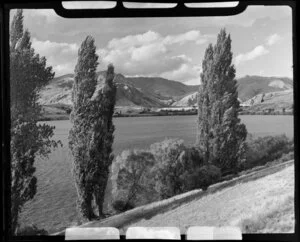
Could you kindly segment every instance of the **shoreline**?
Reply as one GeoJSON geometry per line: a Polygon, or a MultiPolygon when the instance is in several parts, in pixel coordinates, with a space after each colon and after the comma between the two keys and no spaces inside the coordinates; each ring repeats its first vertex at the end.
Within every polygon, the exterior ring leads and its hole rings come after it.
{"type": "MultiPolygon", "coordinates": [[[[185,113],[177,112],[168,112],[166,113],[154,113],[134,114],[121,114],[113,116],[113,118],[118,118],[137,117],[143,117],[162,116],[186,116],[197,115],[197,113],[193,112],[183,112],[185,113]]],[[[242,112],[238,115],[242,115],[261,116],[267,116],[265,115],[274,116],[279,116],[277,115],[284,116],[293,116],[293,114],[291,113],[246,113],[242,112]]],[[[53,115],[53,117],[49,116],[50,117],[43,117],[37,121],[51,121],[66,120],[70,120],[69,115],[59,115],[57,116],[53,115]]]]}

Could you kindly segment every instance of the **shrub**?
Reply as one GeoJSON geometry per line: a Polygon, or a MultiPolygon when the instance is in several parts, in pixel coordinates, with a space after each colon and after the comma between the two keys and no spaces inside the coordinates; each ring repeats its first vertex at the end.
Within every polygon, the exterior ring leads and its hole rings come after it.
{"type": "Polygon", "coordinates": [[[185,147],[183,153],[181,157],[181,161],[183,165],[184,164],[183,168],[180,172],[181,175],[178,178],[180,182],[181,186],[180,193],[186,192],[195,189],[195,186],[191,184],[193,184],[195,179],[194,177],[195,169],[199,169],[204,164],[204,160],[201,152],[199,148],[193,147],[185,147]]]}
{"type": "Polygon", "coordinates": [[[38,227],[34,224],[33,224],[29,226],[22,227],[19,229],[17,231],[16,235],[19,236],[27,236],[44,235],[48,235],[48,232],[46,230],[37,228],[38,227]]]}
{"type": "Polygon", "coordinates": [[[294,151],[290,151],[289,153],[285,154],[284,154],[280,157],[279,161],[283,162],[288,161],[294,159],[294,151]]]}
{"type": "Polygon", "coordinates": [[[283,154],[280,158],[274,161],[267,162],[266,165],[266,166],[270,166],[282,163],[283,162],[284,162],[294,159],[294,152],[292,151],[286,154],[283,154]]]}
{"type": "Polygon", "coordinates": [[[198,168],[194,170],[194,171],[186,181],[185,180],[186,184],[187,190],[199,189],[200,188],[204,190],[206,190],[210,185],[215,183],[220,180],[221,176],[221,169],[213,165],[205,165],[203,166],[198,168]]]}
{"type": "Polygon", "coordinates": [[[278,136],[272,136],[260,137],[255,139],[251,136],[248,138],[246,146],[246,161],[240,166],[240,170],[247,169],[251,168],[255,166],[264,165],[268,162],[272,161],[279,158],[283,155],[293,151],[294,148],[293,141],[289,139],[284,135],[278,136]]]}
{"type": "Polygon", "coordinates": [[[191,190],[191,188],[186,185],[188,180],[192,179],[191,175],[193,174],[196,168],[200,168],[203,164],[203,157],[201,152],[198,148],[192,147],[187,147],[183,144],[183,140],[175,139],[169,139],[162,142],[156,143],[152,145],[150,149],[155,157],[156,161],[155,171],[156,175],[156,190],[160,196],[160,199],[165,199],[184,192],[191,190]]]}
{"type": "Polygon", "coordinates": [[[112,166],[112,205],[114,209],[120,212],[155,201],[168,198],[181,193],[191,190],[192,186],[188,186],[186,181],[194,179],[191,175],[195,172],[195,168],[200,168],[203,164],[203,158],[199,149],[192,147],[185,147],[182,140],[176,139],[166,139],[166,140],[152,144],[149,150],[145,150],[123,151],[116,159],[112,166]]]}
{"type": "Polygon", "coordinates": [[[128,151],[128,150],[122,152],[116,159],[112,166],[112,203],[113,207],[116,211],[121,212],[156,200],[155,192],[154,187],[154,177],[152,169],[153,169],[155,162],[153,154],[147,151],[140,150],[128,151]]]}
{"type": "Polygon", "coordinates": [[[184,161],[182,158],[184,151],[185,147],[182,140],[176,139],[167,139],[163,141],[155,143],[150,146],[150,152],[154,155],[156,163],[155,170],[156,176],[156,180],[155,189],[159,194],[161,199],[169,198],[176,194],[180,193],[181,187],[181,183],[179,177],[183,171],[185,166],[184,161]]]}

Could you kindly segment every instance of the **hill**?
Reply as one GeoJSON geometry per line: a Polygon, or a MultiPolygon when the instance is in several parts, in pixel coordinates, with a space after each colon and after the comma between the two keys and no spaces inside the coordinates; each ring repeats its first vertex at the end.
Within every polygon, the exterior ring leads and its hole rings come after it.
{"type": "MultiPolygon", "coordinates": [[[[117,106],[130,106],[153,107],[161,107],[168,106],[177,100],[191,93],[198,89],[198,86],[188,86],[181,83],[161,78],[153,77],[139,77],[129,78],[125,77],[121,74],[117,74],[115,81],[117,85],[117,106]]],[[[71,98],[71,91],[74,79],[74,74],[68,74],[63,76],[55,78],[40,92],[40,98],[39,102],[43,105],[53,105],[55,104],[72,105],[71,98]]],[[[102,82],[105,77],[105,71],[97,73],[97,79],[98,85],[102,82]]]]}
{"type": "Polygon", "coordinates": [[[178,106],[182,107],[187,106],[192,106],[197,105],[197,97],[198,93],[197,91],[187,95],[181,99],[173,103],[172,106],[178,106]]]}
{"type": "Polygon", "coordinates": [[[156,97],[165,98],[172,98],[176,100],[198,90],[199,89],[199,85],[193,86],[189,86],[184,84],[180,82],[173,81],[158,77],[127,77],[126,79],[132,83],[136,88],[140,88],[143,92],[153,94],[158,96],[156,97]]]}
{"type": "Polygon", "coordinates": [[[248,76],[247,74],[247,76],[240,78],[237,80],[238,84],[238,89],[237,87],[239,97],[243,102],[248,100],[253,97],[259,94],[273,92],[289,90],[293,89],[293,80],[283,77],[272,77],[252,76],[248,76]]]}
{"type": "MultiPolygon", "coordinates": [[[[260,106],[255,106],[255,110],[262,110],[271,108],[275,110],[285,108],[290,109],[293,103],[293,82],[290,78],[274,77],[250,76],[247,76],[237,79],[238,89],[238,95],[240,102],[247,106],[258,105],[260,106]],[[262,94],[265,96],[265,102],[260,102],[262,94]],[[254,102],[251,101],[254,100],[254,102]]],[[[196,93],[198,90],[199,86],[195,86],[195,92],[187,95],[179,100],[173,103],[172,106],[191,106],[197,104],[196,93]]]]}
{"type": "Polygon", "coordinates": [[[259,94],[251,98],[242,104],[243,105],[249,108],[247,109],[249,110],[259,112],[273,111],[277,112],[288,111],[292,111],[293,107],[293,90],[291,89],[286,89],[288,90],[273,92],[259,94]]]}
{"type": "MultiPolygon", "coordinates": [[[[197,105],[197,93],[199,89],[199,85],[189,86],[182,83],[158,77],[126,77],[121,74],[117,74],[115,80],[117,87],[117,94],[116,105],[119,110],[130,110],[130,108],[137,108],[141,110],[145,108],[157,108],[175,106],[185,107],[197,105]]],[[[293,102],[293,81],[288,78],[252,76],[246,76],[237,80],[239,99],[241,103],[249,109],[257,111],[269,109],[291,109],[293,102]],[[265,96],[265,102],[260,102],[261,96],[265,96]]],[[[53,79],[46,87],[41,90],[39,102],[44,106],[44,110],[45,116],[54,114],[59,115],[66,110],[70,110],[72,105],[71,96],[71,91],[74,79],[74,74],[67,74],[53,79]]],[[[102,84],[106,74],[105,70],[97,73],[97,78],[98,86],[102,84]]]]}

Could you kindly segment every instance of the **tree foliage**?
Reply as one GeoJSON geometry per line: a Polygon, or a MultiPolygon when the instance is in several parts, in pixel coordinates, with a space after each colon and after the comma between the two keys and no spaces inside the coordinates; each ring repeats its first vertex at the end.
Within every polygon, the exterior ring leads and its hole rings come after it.
{"type": "Polygon", "coordinates": [[[30,225],[27,225],[18,229],[18,231],[16,235],[19,236],[31,236],[44,235],[48,235],[48,232],[44,229],[40,229],[34,224],[30,225]]]}
{"type": "Polygon", "coordinates": [[[35,170],[34,163],[37,156],[47,156],[53,147],[57,146],[59,142],[52,140],[54,127],[44,124],[38,124],[41,113],[41,107],[38,103],[39,94],[39,90],[49,82],[55,76],[52,71],[52,67],[47,67],[45,57],[40,57],[31,46],[30,35],[28,30],[23,31],[23,15],[22,10],[17,10],[16,14],[13,19],[10,31],[10,85],[11,129],[11,224],[12,233],[16,233],[18,226],[18,218],[22,208],[25,203],[34,197],[36,193],[37,183],[37,179],[34,175],[35,170]]]}
{"type": "Polygon", "coordinates": [[[213,184],[218,181],[221,177],[221,169],[213,165],[207,164],[209,165],[204,165],[200,167],[199,166],[194,168],[194,170],[190,172],[188,177],[185,178],[187,179],[183,179],[184,185],[186,187],[186,191],[188,191],[196,189],[201,189],[205,190],[212,184],[213,184]]]}
{"type": "Polygon", "coordinates": [[[204,161],[201,152],[198,148],[185,146],[183,140],[175,139],[166,139],[166,140],[152,144],[149,149],[145,150],[123,151],[116,159],[112,166],[112,202],[114,209],[120,212],[155,201],[164,199],[195,189],[202,188],[206,188],[213,183],[219,178],[220,173],[219,169],[211,165],[207,168],[200,169],[204,166],[204,161]]]}
{"type": "Polygon", "coordinates": [[[250,134],[246,141],[246,157],[245,161],[240,166],[240,170],[249,169],[258,166],[264,165],[268,162],[273,161],[279,158],[284,155],[294,151],[294,145],[292,140],[291,140],[285,135],[269,136],[253,138],[250,134]]]}
{"type": "Polygon", "coordinates": [[[185,170],[185,165],[183,157],[185,148],[183,140],[175,139],[167,139],[162,142],[158,142],[151,145],[150,148],[151,152],[154,154],[156,162],[156,189],[160,195],[160,199],[163,199],[171,197],[177,194],[181,193],[181,188],[182,182],[180,176],[185,170]]]}
{"type": "Polygon", "coordinates": [[[235,79],[235,69],[232,63],[231,40],[230,35],[227,35],[225,29],[222,29],[219,34],[215,46],[209,45],[205,52],[205,56],[202,64],[201,83],[199,90],[198,107],[198,126],[197,143],[204,153],[205,163],[209,164],[213,164],[225,171],[230,170],[236,172],[239,162],[244,160],[245,146],[244,142],[246,138],[247,133],[245,125],[240,123],[240,119],[238,118],[239,106],[237,87],[237,83],[235,79]]]}
{"type": "Polygon", "coordinates": [[[121,153],[116,159],[112,166],[112,174],[111,178],[112,182],[112,194],[113,208],[117,211],[121,212],[153,201],[157,200],[157,194],[155,190],[154,191],[155,185],[154,175],[153,169],[155,164],[155,160],[154,156],[151,152],[142,150],[135,150],[131,151],[127,150],[121,153]]]}
{"type": "Polygon", "coordinates": [[[75,79],[72,93],[73,109],[71,115],[71,119],[73,126],[69,135],[69,146],[74,157],[73,166],[73,172],[78,195],[77,205],[80,213],[84,219],[91,220],[97,216],[93,210],[92,205],[93,200],[97,205],[99,218],[103,216],[103,205],[105,190],[108,178],[109,168],[112,162],[113,158],[112,150],[114,126],[112,121],[112,117],[114,110],[116,95],[116,87],[113,81],[114,77],[114,67],[109,64],[104,83],[97,83],[96,72],[98,57],[94,43],[94,39],[88,35],[83,42],[78,52],[78,61],[75,70],[75,79]]]}

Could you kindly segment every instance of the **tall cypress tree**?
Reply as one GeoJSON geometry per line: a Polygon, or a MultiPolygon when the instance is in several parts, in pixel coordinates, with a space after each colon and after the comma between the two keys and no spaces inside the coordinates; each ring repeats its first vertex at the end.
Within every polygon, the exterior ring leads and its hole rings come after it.
{"type": "Polygon", "coordinates": [[[92,99],[92,102],[90,115],[91,119],[89,121],[93,123],[92,130],[92,136],[90,148],[90,153],[91,161],[95,166],[93,169],[94,191],[94,195],[96,203],[98,207],[98,211],[99,217],[103,217],[103,206],[105,191],[107,183],[109,176],[109,169],[114,157],[112,153],[112,147],[114,139],[113,135],[115,128],[112,120],[116,99],[116,86],[113,81],[115,76],[114,71],[114,67],[111,65],[109,65],[106,73],[106,77],[104,83],[98,92],[96,92],[92,99]]]}
{"type": "Polygon", "coordinates": [[[71,121],[73,124],[69,137],[69,145],[74,158],[73,163],[73,173],[78,196],[77,205],[80,213],[84,219],[90,220],[96,217],[92,208],[92,185],[88,176],[89,170],[88,171],[89,161],[89,136],[90,124],[86,118],[89,101],[95,90],[97,81],[96,78],[96,70],[98,63],[98,57],[96,53],[96,49],[93,37],[87,36],[83,42],[78,52],[78,60],[75,69],[75,75],[72,93],[73,109],[71,115],[71,121]]]}
{"type": "Polygon", "coordinates": [[[22,10],[18,10],[13,19],[10,31],[10,91],[11,135],[11,227],[12,233],[16,233],[19,225],[18,218],[24,204],[35,196],[37,187],[37,179],[34,175],[35,171],[34,163],[36,156],[46,156],[50,152],[52,147],[56,147],[58,143],[50,139],[53,135],[54,127],[44,124],[37,124],[41,114],[41,107],[38,103],[39,93],[40,89],[48,83],[55,76],[52,71],[52,67],[46,67],[46,61],[45,57],[40,58],[31,46],[30,35],[28,30],[23,31],[23,15],[22,10]]]}
{"type": "Polygon", "coordinates": [[[17,11],[13,18],[11,25],[10,34],[10,47],[14,49],[16,44],[18,40],[22,38],[23,34],[23,18],[24,18],[23,14],[23,10],[21,9],[17,9],[17,11]]]}
{"type": "Polygon", "coordinates": [[[199,90],[198,109],[198,126],[197,143],[202,149],[205,155],[205,162],[213,164],[219,167],[224,171],[230,170],[236,172],[238,167],[238,163],[244,160],[244,142],[246,138],[247,132],[245,125],[240,123],[240,119],[238,117],[239,105],[237,89],[237,83],[235,79],[235,68],[232,63],[231,40],[230,35],[227,35],[225,29],[222,29],[218,35],[217,42],[214,47],[210,44],[206,50],[204,59],[202,64],[201,83],[199,90]]]}
{"type": "Polygon", "coordinates": [[[78,195],[78,201],[77,203],[79,211],[83,219],[91,220],[97,217],[92,206],[93,200],[97,204],[99,217],[103,216],[103,205],[105,190],[108,178],[109,168],[113,159],[112,152],[112,148],[114,127],[112,120],[115,102],[116,88],[113,83],[114,75],[114,71],[113,66],[109,66],[106,76],[105,82],[97,85],[96,72],[98,57],[96,53],[96,48],[94,44],[94,40],[91,36],[87,36],[80,48],[78,54],[78,61],[75,70],[75,80],[72,93],[73,107],[71,115],[71,120],[73,124],[69,137],[69,145],[74,158],[73,167],[73,172],[78,195]]]}

